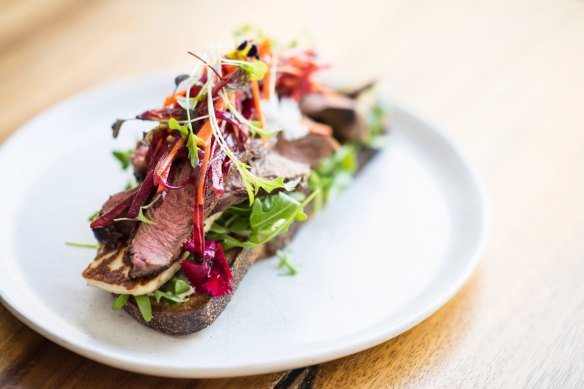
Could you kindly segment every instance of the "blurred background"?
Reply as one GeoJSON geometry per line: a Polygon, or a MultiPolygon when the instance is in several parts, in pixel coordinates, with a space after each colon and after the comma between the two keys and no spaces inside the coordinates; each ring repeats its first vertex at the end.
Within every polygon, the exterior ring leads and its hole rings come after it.
{"type": "MultiPolygon", "coordinates": [[[[399,97],[444,127],[483,176],[490,197],[492,222],[491,236],[479,268],[468,284],[451,302],[425,322],[392,341],[358,355],[324,365],[320,374],[335,382],[413,384],[428,386],[500,385],[512,383],[518,386],[584,386],[584,242],[584,118],[584,2],[580,0],[411,1],[395,0],[380,1],[310,0],[282,1],[152,1],[0,0],[0,143],[6,139],[30,118],[66,97],[102,83],[155,71],[188,71],[194,62],[186,51],[202,51],[211,44],[234,44],[233,30],[249,23],[282,41],[299,40],[313,43],[346,84],[379,79],[383,93],[399,97]],[[364,369],[380,371],[378,378],[358,374],[364,369]]],[[[23,350],[4,347],[4,363],[17,360],[25,349],[45,343],[0,307],[0,340],[17,331],[23,350]]],[[[123,373],[97,365],[51,344],[45,357],[38,356],[41,366],[50,367],[49,356],[63,358],[89,375],[89,368],[119,379],[123,373]]]]}

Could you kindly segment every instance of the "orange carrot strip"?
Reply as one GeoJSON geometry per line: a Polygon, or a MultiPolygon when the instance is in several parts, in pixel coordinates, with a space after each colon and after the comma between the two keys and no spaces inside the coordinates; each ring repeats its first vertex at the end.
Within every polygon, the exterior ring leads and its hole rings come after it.
{"type": "Polygon", "coordinates": [[[272,41],[269,39],[264,39],[260,44],[258,48],[259,55],[262,60],[264,56],[270,54],[271,52],[272,45],[272,41]]]}
{"type": "Polygon", "coordinates": [[[262,128],[265,128],[265,122],[264,117],[261,110],[260,94],[259,87],[257,80],[251,80],[251,87],[254,100],[254,105],[256,112],[258,118],[260,122],[262,128]]]}
{"type": "Polygon", "coordinates": [[[263,80],[263,89],[264,99],[269,100],[270,98],[271,91],[270,87],[271,71],[271,62],[268,66],[269,70],[267,71],[263,80]]]}
{"type": "Polygon", "coordinates": [[[172,95],[167,96],[165,99],[163,106],[164,108],[168,108],[171,105],[175,103],[176,103],[176,97],[179,96],[185,96],[186,94],[186,89],[181,91],[180,91],[172,95]]]}

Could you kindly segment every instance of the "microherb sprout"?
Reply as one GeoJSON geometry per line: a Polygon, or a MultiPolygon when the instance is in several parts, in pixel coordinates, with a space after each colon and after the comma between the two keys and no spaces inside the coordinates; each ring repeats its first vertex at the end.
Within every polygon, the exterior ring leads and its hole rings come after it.
{"type": "MultiPolygon", "coordinates": [[[[144,321],[149,322],[152,318],[152,309],[150,299],[148,295],[134,295],[133,297],[139,309],[144,321]]],[[[127,303],[129,299],[130,295],[128,294],[120,294],[114,301],[112,305],[112,310],[118,310],[124,307],[127,303]]]]}
{"type": "Polygon", "coordinates": [[[186,144],[189,159],[192,166],[194,169],[198,163],[198,159],[199,149],[198,144],[202,143],[203,141],[189,129],[190,122],[185,125],[181,125],[176,119],[172,118],[168,120],[168,125],[170,129],[179,131],[183,137],[187,137],[186,144]]]}
{"type": "Polygon", "coordinates": [[[289,195],[281,192],[256,199],[252,205],[243,204],[228,208],[223,214],[211,227],[209,237],[222,243],[224,249],[228,250],[234,247],[248,248],[266,243],[288,230],[293,221],[303,221],[307,219],[304,209],[318,194],[317,190],[300,202],[289,195]]]}
{"type": "Polygon", "coordinates": [[[92,222],[100,216],[100,212],[99,210],[97,211],[90,216],[89,215],[88,221],[91,222],[92,222]]]}
{"type": "Polygon", "coordinates": [[[286,269],[286,272],[281,274],[282,275],[293,276],[297,274],[298,270],[289,262],[292,258],[292,254],[291,250],[287,250],[283,251],[279,250],[276,252],[276,256],[279,260],[278,269],[286,269]]]}
{"type": "Polygon", "coordinates": [[[116,150],[112,151],[112,154],[120,163],[122,170],[127,170],[131,163],[131,161],[133,150],[129,149],[124,151],[120,150],[116,150]]]}
{"type": "Polygon", "coordinates": [[[67,241],[67,242],[64,243],[68,246],[81,248],[96,249],[97,249],[101,246],[98,244],[84,243],[67,241]]]}
{"type": "Polygon", "coordinates": [[[134,298],[142,316],[144,320],[144,321],[148,322],[151,321],[152,317],[152,309],[150,299],[148,295],[135,295],[134,298]]]}
{"type": "Polygon", "coordinates": [[[260,60],[246,61],[228,59],[222,58],[221,63],[240,67],[249,74],[251,80],[259,81],[263,79],[268,71],[268,67],[265,62],[260,60]]]}
{"type": "Polygon", "coordinates": [[[113,304],[112,305],[112,310],[118,310],[124,307],[126,304],[128,300],[130,295],[126,294],[121,294],[115,299],[113,304]]]}
{"type": "Polygon", "coordinates": [[[116,221],[139,221],[149,225],[156,225],[156,222],[150,219],[145,216],[144,211],[151,207],[160,199],[161,195],[159,193],[152,201],[152,202],[148,204],[141,207],[138,216],[135,218],[117,218],[113,220],[116,221]]]}

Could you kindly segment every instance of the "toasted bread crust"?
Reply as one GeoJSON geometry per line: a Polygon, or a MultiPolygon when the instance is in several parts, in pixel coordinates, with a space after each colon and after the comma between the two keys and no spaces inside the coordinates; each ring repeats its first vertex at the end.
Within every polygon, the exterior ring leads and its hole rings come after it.
{"type": "Polygon", "coordinates": [[[173,306],[161,300],[159,304],[151,298],[152,308],[152,321],[145,322],[134,300],[130,298],[124,308],[132,317],[144,325],[169,335],[188,335],[199,331],[212,324],[225,308],[246,272],[255,260],[259,258],[263,251],[260,247],[246,249],[235,249],[225,254],[228,258],[233,276],[232,284],[234,291],[226,296],[216,298],[206,295],[194,295],[186,302],[173,306]]]}

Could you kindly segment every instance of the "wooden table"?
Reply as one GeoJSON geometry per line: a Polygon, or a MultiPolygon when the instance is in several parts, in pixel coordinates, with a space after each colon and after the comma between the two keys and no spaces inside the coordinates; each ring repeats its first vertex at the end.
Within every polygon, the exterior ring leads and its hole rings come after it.
{"type": "Polygon", "coordinates": [[[263,3],[256,0],[238,2],[150,1],[34,1],[0,0],[0,142],[6,138],[31,117],[71,94],[107,81],[161,69],[190,69],[191,61],[185,50],[200,50],[215,42],[231,42],[232,29],[250,20],[284,40],[296,37],[312,40],[321,47],[322,56],[335,64],[339,73],[356,82],[375,77],[384,81],[384,90],[402,97],[444,125],[484,176],[490,196],[493,219],[490,238],[480,266],[465,287],[436,314],[406,333],[365,352],[308,369],[246,378],[197,381],[175,380],[143,376],[107,367],[73,354],[35,334],[0,306],[0,387],[114,387],[282,387],[385,387],[584,387],[584,2],[575,0],[423,1],[388,1],[370,2],[303,0],[263,3]]]}

